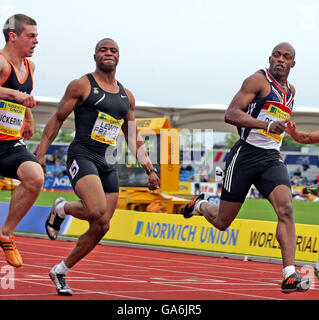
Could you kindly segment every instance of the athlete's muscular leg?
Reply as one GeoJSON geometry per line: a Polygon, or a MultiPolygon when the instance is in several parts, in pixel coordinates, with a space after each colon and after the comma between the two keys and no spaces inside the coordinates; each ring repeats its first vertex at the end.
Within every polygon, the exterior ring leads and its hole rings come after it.
{"type": "Polygon", "coordinates": [[[236,217],[243,203],[234,202],[230,202],[221,200],[219,207],[208,202],[203,202],[200,207],[200,211],[207,220],[209,222],[219,230],[226,230],[230,226],[232,222],[236,217]]]}
{"type": "Polygon", "coordinates": [[[100,178],[96,175],[87,175],[80,179],[76,184],[75,188],[75,192],[81,200],[73,202],[67,202],[64,207],[65,213],[70,215],[78,219],[87,221],[99,219],[104,213],[106,209],[105,193],[104,193],[102,184],[100,178]]]}
{"type": "Polygon", "coordinates": [[[277,227],[276,236],[281,248],[283,264],[284,267],[295,265],[296,234],[295,231],[295,225],[293,213],[292,198],[290,189],[284,185],[280,185],[275,188],[269,196],[269,200],[273,206],[277,214],[278,218],[278,223],[277,227]]]}
{"type": "Polygon", "coordinates": [[[67,257],[64,261],[66,266],[70,269],[72,267],[90,252],[91,252],[107,232],[109,230],[109,226],[110,220],[116,208],[117,203],[118,199],[118,194],[106,194],[107,207],[104,215],[97,219],[89,221],[89,227],[88,231],[79,238],[75,247],[67,257]]]}
{"type": "Polygon", "coordinates": [[[75,247],[64,261],[68,268],[72,267],[91,251],[100,241],[109,229],[109,223],[117,206],[118,197],[118,193],[104,194],[101,182],[97,176],[91,175],[84,177],[77,182],[75,189],[76,193],[82,200],[77,202],[73,202],[65,204],[65,212],[83,220],[87,220],[89,223],[89,230],[79,238],[75,247]]]}
{"type": "Polygon", "coordinates": [[[31,208],[34,203],[39,195],[42,189],[44,181],[44,177],[42,168],[38,163],[30,161],[26,161],[20,165],[17,171],[17,175],[21,183],[14,191],[10,202],[9,213],[5,222],[1,229],[3,235],[9,236],[12,235],[16,227],[23,218],[31,208]]]}

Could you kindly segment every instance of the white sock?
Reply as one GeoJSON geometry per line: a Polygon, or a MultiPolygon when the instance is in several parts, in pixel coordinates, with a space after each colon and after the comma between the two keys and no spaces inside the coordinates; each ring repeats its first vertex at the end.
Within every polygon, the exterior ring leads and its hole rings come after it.
{"type": "Polygon", "coordinates": [[[200,213],[200,207],[203,202],[209,202],[206,200],[201,200],[197,202],[194,209],[195,213],[200,213]]]}
{"type": "Polygon", "coordinates": [[[62,201],[62,202],[58,204],[55,208],[55,210],[57,213],[59,217],[64,218],[66,217],[66,213],[65,212],[64,207],[67,202],[68,201],[62,201]]]}
{"type": "Polygon", "coordinates": [[[318,260],[315,267],[318,271],[319,269],[319,260],[318,260]]]}
{"type": "Polygon", "coordinates": [[[56,265],[55,270],[56,273],[61,274],[66,274],[69,270],[69,269],[65,264],[63,260],[60,264],[56,265]]]}
{"type": "Polygon", "coordinates": [[[284,279],[288,278],[291,274],[295,273],[295,266],[288,266],[284,268],[283,271],[283,277],[284,279]]]}

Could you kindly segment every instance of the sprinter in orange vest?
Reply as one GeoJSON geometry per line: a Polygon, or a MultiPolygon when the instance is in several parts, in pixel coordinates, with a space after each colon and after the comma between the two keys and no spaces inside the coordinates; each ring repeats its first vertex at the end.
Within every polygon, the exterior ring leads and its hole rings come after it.
{"type": "Polygon", "coordinates": [[[31,18],[20,13],[9,18],[4,25],[3,30],[6,43],[4,48],[0,52],[0,175],[6,177],[19,179],[22,183],[14,190],[10,204],[9,212],[6,220],[0,230],[0,244],[5,254],[8,263],[16,268],[22,266],[22,259],[15,245],[14,240],[13,233],[16,227],[32,206],[36,200],[42,188],[44,181],[44,176],[43,171],[35,156],[28,151],[23,139],[30,139],[34,132],[34,127],[33,118],[31,110],[38,103],[31,94],[33,87],[33,74],[35,67],[33,63],[27,58],[32,56],[35,48],[38,42],[37,23],[31,18]]]}

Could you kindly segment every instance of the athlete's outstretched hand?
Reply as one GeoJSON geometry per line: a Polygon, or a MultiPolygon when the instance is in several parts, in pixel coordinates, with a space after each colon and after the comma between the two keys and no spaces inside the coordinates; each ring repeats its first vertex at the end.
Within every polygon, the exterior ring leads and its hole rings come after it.
{"type": "Polygon", "coordinates": [[[293,134],[296,130],[296,124],[294,122],[288,121],[287,124],[286,133],[290,134],[289,135],[293,134]]]}
{"type": "Polygon", "coordinates": [[[160,180],[156,173],[154,172],[152,172],[148,177],[148,188],[153,191],[159,189],[160,187],[160,180]]]}

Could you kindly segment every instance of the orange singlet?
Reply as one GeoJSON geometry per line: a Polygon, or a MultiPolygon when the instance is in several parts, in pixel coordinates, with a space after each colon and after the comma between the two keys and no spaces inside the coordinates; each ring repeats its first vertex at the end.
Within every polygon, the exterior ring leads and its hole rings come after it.
{"type": "MultiPolygon", "coordinates": [[[[24,129],[25,123],[24,121],[25,107],[19,104],[13,100],[0,100],[0,141],[8,141],[17,140],[21,139],[24,129]]],[[[26,73],[25,78],[20,82],[17,75],[16,71],[14,67],[2,53],[0,53],[6,60],[10,69],[8,73],[0,85],[2,87],[8,88],[20,91],[29,94],[32,92],[33,86],[33,80],[31,67],[29,59],[25,59],[26,73]]]]}

